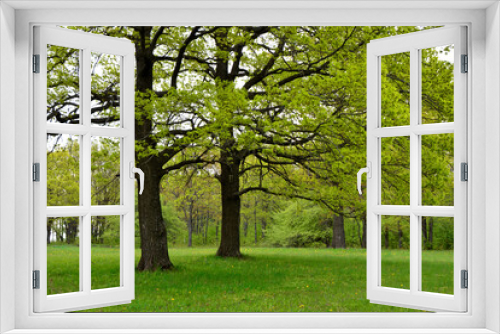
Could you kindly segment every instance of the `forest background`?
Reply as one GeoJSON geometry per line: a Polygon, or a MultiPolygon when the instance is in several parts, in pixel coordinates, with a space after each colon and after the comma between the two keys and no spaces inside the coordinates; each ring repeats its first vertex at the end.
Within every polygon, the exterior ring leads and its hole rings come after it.
{"type": "MultiPolygon", "coordinates": [[[[242,247],[278,248],[302,248],[365,249],[367,243],[366,201],[356,190],[356,172],[366,166],[366,46],[371,40],[433,28],[429,27],[293,27],[248,26],[142,27],[68,27],[86,32],[127,39],[134,43],[136,64],[135,89],[136,165],[145,172],[144,194],[136,197],[136,245],[138,252],[137,270],[146,272],[183,266],[172,262],[168,249],[208,247],[211,254],[224,258],[246,258],[242,247]]],[[[47,121],[69,124],[80,123],[79,80],[79,50],[48,46],[48,90],[47,121]]],[[[422,123],[453,122],[453,45],[422,50],[422,123]]],[[[79,205],[80,174],[79,165],[79,136],[49,134],[47,138],[47,206],[79,205]]],[[[422,136],[422,205],[453,206],[453,134],[422,136]]],[[[91,119],[94,126],[120,127],[120,58],[113,55],[92,53],[91,119]]],[[[381,126],[409,125],[409,52],[381,57],[381,126]]],[[[92,138],[92,205],[120,204],[120,142],[112,138],[92,138]]],[[[382,204],[409,205],[409,136],[381,139],[382,204]]],[[[383,216],[381,229],[383,249],[402,251],[393,268],[407,272],[397,261],[405,261],[409,247],[409,217],[383,216]]],[[[453,219],[422,216],[422,241],[424,250],[453,251],[453,219]]],[[[48,218],[47,225],[47,244],[51,246],[79,246],[79,218],[48,218]]],[[[104,216],[91,219],[93,247],[118,248],[120,241],[120,216],[104,216]]],[[[453,287],[448,278],[436,285],[436,292],[453,287]]],[[[66,262],[71,251],[61,247],[66,262]]]]}

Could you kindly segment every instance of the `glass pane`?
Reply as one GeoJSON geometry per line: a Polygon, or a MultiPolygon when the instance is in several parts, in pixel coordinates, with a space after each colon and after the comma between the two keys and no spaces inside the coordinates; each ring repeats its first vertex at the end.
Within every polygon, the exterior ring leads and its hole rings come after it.
{"type": "Polygon", "coordinates": [[[450,206],[454,206],[454,134],[448,134],[426,135],[421,137],[422,181],[422,205],[429,205],[450,206]]]}
{"type": "Polygon", "coordinates": [[[92,51],[91,56],[91,123],[95,126],[99,126],[120,127],[120,74],[121,56],[111,55],[92,51]]]}
{"type": "Polygon", "coordinates": [[[80,124],[80,81],[79,77],[80,71],[80,66],[79,59],[81,50],[52,45],[47,45],[47,123],[80,124]]]}
{"type": "Polygon", "coordinates": [[[92,160],[92,167],[91,188],[92,192],[91,205],[120,205],[120,139],[108,137],[92,137],[92,146],[91,150],[92,160]]]}
{"type": "Polygon", "coordinates": [[[403,289],[410,289],[410,220],[408,216],[381,216],[381,286],[403,289]]]}
{"type": "Polygon", "coordinates": [[[454,45],[445,46],[435,47],[421,50],[422,63],[421,90],[421,98],[422,124],[449,122],[454,122],[454,45]]]}
{"type": "Polygon", "coordinates": [[[409,200],[410,164],[410,137],[407,136],[403,137],[399,137],[381,138],[381,185],[382,205],[409,205],[410,199],[409,200]]]}
{"type": "Polygon", "coordinates": [[[52,218],[47,218],[47,294],[50,295],[80,291],[80,282],[79,278],[80,272],[80,254],[79,241],[80,221],[79,217],[56,217],[52,218]]]}
{"type": "Polygon", "coordinates": [[[80,137],[76,135],[58,134],[47,134],[47,206],[76,206],[80,205],[79,177],[80,163],[80,137]]]}
{"type": "Polygon", "coordinates": [[[120,216],[96,216],[91,218],[91,238],[92,242],[91,249],[91,289],[98,289],[116,287],[120,287],[120,216]]]}
{"type": "Polygon", "coordinates": [[[381,126],[385,127],[410,125],[410,52],[404,52],[390,55],[381,56],[381,126]]]}
{"type": "Polygon", "coordinates": [[[421,217],[422,243],[422,291],[450,294],[453,294],[454,282],[453,276],[454,270],[454,256],[453,252],[454,246],[454,219],[450,217],[421,217]]]}

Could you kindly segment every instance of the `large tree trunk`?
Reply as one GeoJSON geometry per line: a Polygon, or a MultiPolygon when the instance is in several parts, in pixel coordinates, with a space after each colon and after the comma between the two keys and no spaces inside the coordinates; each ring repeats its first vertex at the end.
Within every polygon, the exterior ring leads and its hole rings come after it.
{"type": "Polygon", "coordinates": [[[139,196],[138,200],[139,212],[139,219],[141,246],[141,257],[138,266],[138,270],[145,270],[168,269],[174,267],[169,258],[167,244],[167,232],[165,223],[162,214],[159,193],[159,186],[162,175],[158,173],[162,170],[151,163],[143,165],[146,176],[143,194],[139,196]]]}
{"type": "Polygon", "coordinates": [[[232,159],[228,159],[222,153],[221,158],[221,173],[220,177],[221,191],[222,209],[221,240],[219,248],[216,254],[223,257],[241,257],[240,248],[240,219],[241,197],[238,193],[239,191],[239,166],[240,164],[238,160],[231,156],[232,159]]]}
{"type": "MultiPolygon", "coordinates": [[[[145,157],[141,156],[136,151],[136,162],[145,174],[145,181],[143,194],[138,196],[138,205],[141,246],[141,258],[138,265],[138,270],[145,270],[168,269],[173,267],[168,255],[166,226],[163,219],[161,207],[159,186],[163,175],[163,166],[154,155],[145,157]]],[[[136,30],[140,36],[139,40],[136,44],[136,89],[138,93],[149,94],[153,89],[153,61],[154,57],[151,49],[149,43],[152,27],[137,27],[136,30]]],[[[151,119],[148,115],[148,111],[144,110],[142,106],[137,106],[137,111],[143,115],[140,120],[135,119],[135,126],[136,140],[142,140],[149,137],[153,130],[153,124],[151,119]]],[[[151,139],[146,139],[146,147],[154,144],[147,142],[151,139]]]]}
{"type": "Polygon", "coordinates": [[[333,229],[332,244],[332,248],[346,248],[345,241],[344,219],[344,217],[341,213],[340,215],[334,217],[333,222],[333,229]]]}

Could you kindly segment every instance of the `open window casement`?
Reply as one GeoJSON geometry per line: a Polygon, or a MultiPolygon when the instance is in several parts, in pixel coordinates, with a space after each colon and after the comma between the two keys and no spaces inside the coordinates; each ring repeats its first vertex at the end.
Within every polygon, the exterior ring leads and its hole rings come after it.
{"type": "Polygon", "coordinates": [[[467,70],[466,27],[445,27],[370,41],[367,50],[367,167],[367,222],[368,226],[367,261],[367,298],[374,303],[425,310],[465,312],[467,292],[464,279],[467,274],[466,245],[467,182],[464,178],[467,166],[466,125],[467,90],[466,85],[467,70]],[[450,229],[453,255],[452,283],[448,292],[426,290],[425,282],[432,277],[423,258],[427,251],[425,243],[427,225],[421,226],[432,219],[438,222],[447,219],[453,225],[450,229]],[[399,234],[409,233],[409,245],[408,276],[395,283],[391,281],[391,272],[384,257],[387,240],[385,224],[391,224],[399,234]],[[448,145],[440,148],[443,156],[451,157],[448,165],[424,166],[423,161],[428,161],[429,142],[441,143],[450,138],[448,145]],[[452,77],[441,78],[443,74],[433,68],[433,58],[451,66],[452,77]],[[453,88],[453,101],[445,100],[439,93],[443,81],[453,88]],[[425,176],[431,167],[432,172],[452,181],[438,184],[439,179],[425,176]],[[428,199],[434,187],[438,187],[433,192],[449,194],[434,202],[428,199]],[[391,90],[387,84],[389,80],[396,82],[391,90]],[[429,107],[434,110],[436,114],[429,114],[429,107]]]}
{"type": "Polygon", "coordinates": [[[33,79],[34,85],[34,132],[34,256],[33,287],[35,312],[60,312],[127,303],[134,299],[134,173],[134,46],[130,41],[60,28],[34,27],[33,79]],[[115,278],[107,280],[106,268],[99,267],[99,258],[92,255],[92,244],[99,244],[99,224],[113,227],[115,242],[115,272],[109,274],[115,278]],[[67,276],[64,286],[53,286],[51,278],[60,273],[49,263],[54,256],[46,244],[60,242],[72,245],[60,245],[73,255],[61,262],[79,272],[75,277],[67,276]]]}

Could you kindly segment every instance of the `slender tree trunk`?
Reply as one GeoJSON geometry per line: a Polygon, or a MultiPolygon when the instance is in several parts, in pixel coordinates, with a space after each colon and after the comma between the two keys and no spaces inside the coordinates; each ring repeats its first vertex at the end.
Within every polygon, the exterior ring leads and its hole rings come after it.
{"type": "Polygon", "coordinates": [[[360,247],[364,246],[363,245],[362,235],[360,223],[356,218],[356,221],[358,237],[360,243],[360,247]]]}
{"type": "Polygon", "coordinates": [[[196,212],[196,234],[199,235],[199,212],[198,207],[197,205],[196,212]]]}
{"type": "Polygon", "coordinates": [[[208,241],[208,237],[209,221],[209,217],[207,214],[205,225],[204,243],[205,245],[208,241]]]}
{"type": "Polygon", "coordinates": [[[264,217],[261,221],[261,238],[264,239],[265,237],[265,230],[267,226],[267,223],[265,218],[264,217]]]}
{"type": "Polygon", "coordinates": [[[332,236],[330,246],[331,248],[335,248],[334,246],[335,240],[334,242],[335,238],[335,229],[334,222],[332,219],[332,236]]]}
{"type": "Polygon", "coordinates": [[[221,241],[217,252],[217,256],[228,257],[241,257],[240,246],[240,220],[241,198],[238,194],[239,190],[239,168],[240,162],[234,156],[229,159],[222,151],[221,158],[221,173],[220,178],[221,190],[222,212],[221,241]]]}
{"type": "Polygon", "coordinates": [[[398,224],[398,248],[400,249],[402,248],[402,244],[403,234],[399,221],[398,224]]]}
{"type": "Polygon", "coordinates": [[[427,219],[426,217],[422,217],[421,220],[422,237],[423,241],[423,248],[426,249],[427,249],[428,245],[427,224],[427,219]]]}
{"type": "Polygon", "coordinates": [[[192,247],[192,243],[193,225],[193,203],[194,202],[190,201],[189,212],[188,232],[188,247],[192,247]]]}
{"type": "Polygon", "coordinates": [[[257,232],[257,205],[258,201],[257,200],[257,196],[254,196],[254,242],[256,246],[258,241],[257,232]]]}
{"type": "Polygon", "coordinates": [[[244,237],[246,238],[248,234],[248,221],[246,218],[245,221],[243,225],[244,225],[244,237]]]}
{"type": "Polygon", "coordinates": [[[385,248],[388,249],[390,248],[389,239],[389,230],[387,226],[385,226],[384,236],[385,244],[385,248]]]}
{"type": "Polygon", "coordinates": [[[215,235],[216,239],[218,239],[219,233],[219,220],[217,220],[216,224],[215,235]]]}
{"type": "Polygon", "coordinates": [[[332,244],[332,248],[346,248],[345,241],[344,219],[343,213],[339,215],[334,217],[333,222],[333,231],[332,244]]]}
{"type": "MultiPolygon", "coordinates": [[[[145,172],[145,183],[143,194],[138,196],[138,203],[141,249],[141,257],[138,266],[138,270],[171,269],[173,265],[169,258],[167,242],[167,233],[165,223],[163,219],[160,198],[160,184],[163,174],[163,165],[156,156],[142,157],[136,151],[136,164],[145,172]]],[[[152,27],[136,27],[135,29],[139,36],[136,42],[136,91],[145,95],[149,94],[153,89],[153,71],[154,59],[153,50],[149,47],[152,27]]],[[[137,112],[145,115],[135,121],[135,138],[147,146],[154,147],[154,142],[149,137],[153,131],[153,123],[148,111],[141,106],[136,106],[137,112]]]]}
{"type": "Polygon", "coordinates": [[[429,224],[429,231],[428,235],[429,245],[429,249],[433,250],[433,221],[431,217],[429,224]]]}
{"type": "Polygon", "coordinates": [[[47,244],[48,246],[51,242],[51,238],[50,240],[51,234],[51,229],[52,231],[51,227],[52,221],[53,220],[49,219],[47,225],[47,244]]]}
{"type": "Polygon", "coordinates": [[[363,216],[362,221],[363,232],[362,239],[362,248],[366,249],[367,247],[367,221],[366,216],[363,216]]]}

